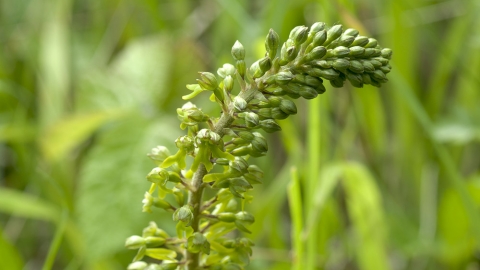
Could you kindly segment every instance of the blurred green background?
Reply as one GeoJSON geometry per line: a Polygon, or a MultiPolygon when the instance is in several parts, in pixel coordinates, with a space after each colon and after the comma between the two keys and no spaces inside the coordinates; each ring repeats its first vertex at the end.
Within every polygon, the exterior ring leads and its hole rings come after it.
{"type": "MultiPolygon", "coordinates": [[[[373,87],[333,89],[327,82],[327,93],[312,101],[298,101],[299,114],[281,122],[283,132],[269,136],[270,149],[269,156],[255,160],[265,171],[264,185],[255,186],[253,202],[245,207],[257,217],[250,236],[256,244],[250,269],[480,269],[480,75],[480,1],[470,0],[425,1],[407,0],[264,1],[250,0],[141,0],[135,1],[3,0],[0,7],[0,269],[125,269],[135,253],[122,247],[127,236],[139,234],[151,219],[170,232],[175,229],[170,215],[159,211],[149,214],[141,212],[143,193],[150,187],[144,176],[155,166],[145,155],[152,147],[162,144],[174,150],[173,140],[181,134],[174,110],[184,104],[180,97],[188,92],[184,85],[195,82],[198,71],[214,71],[224,63],[233,62],[229,50],[237,38],[246,47],[248,64],[262,56],[264,38],[270,28],[275,29],[284,42],[293,27],[319,21],[359,29],[361,34],[377,38],[381,46],[394,50],[389,82],[378,89],[373,87]]],[[[218,108],[203,94],[192,101],[211,114],[218,114],[218,108]]]]}

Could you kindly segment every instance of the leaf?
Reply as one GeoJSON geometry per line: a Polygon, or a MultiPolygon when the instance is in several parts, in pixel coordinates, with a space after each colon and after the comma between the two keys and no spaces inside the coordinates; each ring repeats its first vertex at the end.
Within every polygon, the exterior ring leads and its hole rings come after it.
{"type": "Polygon", "coordinates": [[[73,149],[83,142],[89,137],[102,125],[108,121],[113,119],[119,116],[119,112],[108,112],[100,111],[94,113],[74,115],[65,118],[59,121],[54,124],[42,134],[39,142],[41,150],[46,159],[50,161],[57,161],[63,158],[73,149]]]}
{"type": "Polygon", "coordinates": [[[385,243],[386,237],[385,225],[381,200],[381,196],[373,178],[365,167],[359,164],[353,163],[346,163],[342,166],[344,173],[344,178],[342,182],[347,198],[347,206],[349,215],[354,227],[355,237],[356,255],[360,269],[368,270],[369,269],[390,269],[387,258],[385,243]]]}
{"type": "Polygon", "coordinates": [[[167,249],[161,248],[152,248],[150,249],[146,249],[145,255],[155,259],[162,260],[174,260],[176,256],[177,255],[175,251],[167,249]]]}
{"type": "Polygon", "coordinates": [[[57,221],[60,215],[59,209],[58,209],[53,205],[41,199],[28,194],[17,191],[12,189],[0,188],[0,212],[6,213],[12,215],[26,218],[37,219],[47,221],[57,221]]]}
{"type": "MultiPolygon", "coordinates": [[[[151,148],[159,144],[172,147],[174,139],[178,133],[174,123],[171,118],[159,117],[155,119],[147,119],[141,115],[134,114],[114,123],[106,130],[99,135],[95,144],[85,158],[81,167],[77,198],[77,209],[78,223],[89,251],[86,259],[94,261],[109,256],[118,251],[123,249],[123,239],[140,231],[147,226],[149,220],[163,218],[171,220],[171,215],[161,210],[153,216],[141,212],[143,195],[150,185],[145,177],[152,167],[152,163],[146,155],[151,148]]],[[[165,222],[163,228],[172,232],[174,223],[165,222]],[[168,227],[169,223],[172,227],[168,227]]]]}
{"type": "MultiPolygon", "coordinates": [[[[472,237],[473,231],[473,224],[468,212],[462,203],[460,195],[453,189],[449,188],[444,193],[440,200],[439,206],[438,227],[438,233],[443,244],[441,251],[441,258],[453,268],[458,268],[461,264],[465,262],[475,254],[476,248],[476,240],[472,237]]],[[[480,207],[480,177],[477,177],[467,182],[467,187],[469,194],[475,202],[477,209],[480,207]]]]}
{"type": "Polygon", "coordinates": [[[19,270],[24,268],[24,263],[22,258],[20,254],[14,246],[10,243],[3,237],[3,233],[0,229],[0,254],[2,254],[2,258],[0,261],[0,269],[8,269],[15,270],[19,269],[19,270]]]}

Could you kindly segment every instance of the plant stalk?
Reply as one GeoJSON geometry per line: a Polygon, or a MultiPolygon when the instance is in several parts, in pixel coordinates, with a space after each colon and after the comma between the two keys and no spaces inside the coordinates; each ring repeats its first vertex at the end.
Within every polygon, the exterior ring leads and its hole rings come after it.
{"type": "MultiPolygon", "coordinates": [[[[194,175],[191,183],[192,189],[188,193],[188,204],[193,207],[193,219],[191,225],[194,232],[199,232],[200,218],[202,205],[203,185],[203,177],[208,173],[204,165],[205,164],[200,164],[194,175]]],[[[217,123],[214,126],[213,131],[222,137],[223,137],[225,128],[230,127],[234,120],[233,114],[234,110],[233,104],[228,105],[228,112],[224,112],[217,123]]],[[[187,270],[194,270],[200,267],[200,253],[193,253],[186,250],[187,270]]],[[[243,98],[247,103],[253,99],[258,89],[249,85],[238,95],[243,98]]]]}

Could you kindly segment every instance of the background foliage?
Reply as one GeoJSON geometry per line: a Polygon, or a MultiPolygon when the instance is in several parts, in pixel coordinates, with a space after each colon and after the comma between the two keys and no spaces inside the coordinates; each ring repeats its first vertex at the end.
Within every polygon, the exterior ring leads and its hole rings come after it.
{"type": "MultiPolygon", "coordinates": [[[[149,185],[144,177],[154,165],[145,155],[154,146],[162,144],[174,150],[173,141],[180,133],[174,110],[184,104],[180,97],[186,93],[185,84],[194,82],[198,71],[214,71],[225,62],[232,62],[229,49],[238,38],[245,46],[249,64],[264,54],[263,42],[269,28],[274,28],[284,42],[293,26],[323,21],[329,25],[340,23],[377,38],[382,46],[392,48],[394,52],[390,82],[378,89],[372,87],[332,89],[328,84],[326,94],[310,102],[301,101],[299,115],[280,122],[284,132],[270,136],[269,156],[257,160],[266,173],[264,185],[256,186],[253,203],[246,206],[256,217],[251,237],[256,243],[251,269],[479,269],[480,225],[480,144],[480,93],[479,89],[480,51],[480,2],[473,0],[420,1],[408,0],[315,1],[191,0],[133,1],[8,0],[0,2],[0,231],[0,269],[124,269],[134,254],[123,247],[125,238],[141,230],[152,219],[173,232],[171,216],[160,211],[153,214],[141,213],[141,199],[149,185]]],[[[205,96],[193,100],[210,114],[218,113],[205,96]]]]}

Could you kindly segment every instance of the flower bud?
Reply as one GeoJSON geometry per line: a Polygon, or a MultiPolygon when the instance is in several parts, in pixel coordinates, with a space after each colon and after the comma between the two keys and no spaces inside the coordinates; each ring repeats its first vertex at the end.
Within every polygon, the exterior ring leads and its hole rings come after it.
{"type": "Polygon", "coordinates": [[[127,268],[127,270],[146,270],[146,269],[148,265],[146,262],[140,261],[136,261],[134,262],[129,264],[127,268]]]}
{"type": "Polygon", "coordinates": [[[324,69],[327,69],[332,67],[332,61],[320,60],[318,61],[316,61],[312,63],[316,66],[318,66],[324,69]]]}
{"type": "Polygon", "coordinates": [[[306,61],[308,62],[312,60],[320,59],[324,56],[326,55],[327,51],[325,47],[321,46],[318,46],[313,49],[312,50],[311,52],[306,55],[306,61]]]}
{"type": "Polygon", "coordinates": [[[127,238],[125,243],[125,247],[129,249],[138,249],[146,244],[146,240],[142,237],[134,235],[127,238]]]}
{"type": "Polygon", "coordinates": [[[364,68],[364,71],[369,73],[374,71],[375,69],[373,65],[368,61],[364,60],[359,61],[361,62],[364,68]]]}
{"type": "Polygon", "coordinates": [[[289,62],[295,59],[298,53],[298,48],[297,50],[296,46],[292,46],[287,48],[286,53],[285,59],[289,62]]]}
{"type": "Polygon", "coordinates": [[[251,132],[247,131],[239,131],[237,134],[238,136],[248,142],[251,142],[249,141],[253,140],[254,136],[251,132]]]}
{"type": "Polygon", "coordinates": [[[230,223],[235,221],[236,219],[236,215],[233,213],[228,212],[218,213],[218,218],[220,221],[230,223]]]}
{"type": "Polygon", "coordinates": [[[349,56],[354,56],[352,57],[360,56],[364,54],[365,50],[363,47],[358,46],[354,46],[349,48],[350,52],[349,51],[349,56]]]}
{"type": "Polygon", "coordinates": [[[275,82],[279,85],[285,85],[291,81],[294,77],[294,75],[289,71],[282,71],[284,72],[280,72],[275,75],[275,82]]]}
{"type": "Polygon", "coordinates": [[[308,37],[308,27],[302,26],[296,26],[290,33],[290,34],[289,38],[293,40],[295,45],[297,46],[300,45],[306,41],[308,37]]]}
{"type": "Polygon", "coordinates": [[[229,160],[225,158],[217,158],[215,162],[218,165],[227,166],[229,164],[229,160]]]}
{"type": "Polygon", "coordinates": [[[346,29],[343,34],[346,35],[356,37],[359,33],[359,31],[355,29],[351,28],[347,29],[346,29]]]}
{"type": "Polygon", "coordinates": [[[368,37],[362,36],[357,36],[350,46],[357,46],[364,47],[369,42],[368,37]]]}
{"type": "Polygon", "coordinates": [[[234,99],[233,104],[234,107],[237,112],[241,112],[245,110],[247,106],[247,102],[241,97],[240,96],[236,96],[234,99]]]}
{"type": "Polygon", "coordinates": [[[280,103],[279,108],[285,113],[289,115],[296,114],[297,112],[297,108],[294,102],[290,100],[286,99],[283,99],[280,103]]]}
{"type": "Polygon", "coordinates": [[[378,44],[377,40],[373,38],[368,38],[368,43],[363,47],[366,48],[375,48],[378,44]]]}
{"type": "Polygon", "coordinates": [[[338,46],[331,51],[334,56],[339,57],[344,57],[349,55],[349,49],[346,47],[342,46],[338,46]]]}
{"type": "Polygon", "coordinates": [[[243,45],[237,40],[234,44],[232,48],[231,53],[234,59],[238,61],[239,60],[244,60],[245,56],[245,51],[243,45]]]}
{"type": "Polygon", "coordinates": [[[259,123],[259,118],[257,114],[250,112],[246,112],[245,115],[244,119],[247,127],[250,128],[256,127],[259,123]]]}
{"type": "Polygon", "coordinates": [[[286,119],[289,115],[281,110],[280,108],[273,108],[271,111],[271,115],[273,119],[282,120],[282,119],[286,119]]]}
{"type": "Polygon", "coordinates": [[[148,181],[159,185],[163,185],[169,178],[169,174],[167,170],[158,167],[154,167],[147,176],[148,177],[146,177],[148,181]]]}
{"type": "Polygon", "coordinates": [[[362,79],[365,85],[366,84],[372,84],[372,81],[370,75],[366,73],[362,73],[364,74],[360,74],[362,75],[362,79]]]}
{"type": "MultiPolygon", "coordinates": [[[[163,261],[163,262],[160,266],[159,270],[176,270],[178,268],[179,264],[178,262],[169,262],[163,261]]],[[[147,269],[150,270],[158,270],[156,269],[147,269]]]]}
{"type": "Polygon", "coordinates": [[[149,154],[147,154],[148,157],[154,161],[156,165],[160,165],[167,157],[171,155],[168,149],[164,146],[158,146],[154,148],[153,147],[149,154]]]}
{"type": "Polygon", "coordinates": [[[364,58],[368,58],[372,57],[375,53],[375,49],[371,48],[366,48],[362,56],[364,58]]]}
{"type": "Polygon", "coordinates": [[[150,236],[145,238],[145,242],[148,247],[157,247],[165,244],[166,240],[166,239],[162,237],[158,237],[150,236]]]}
{"type": "Polygon", "coordinates": [[[364,67],[359,61],[355,60],[350,60],[350,63],[349,70],[356,73],[360,74],[364,72],[364,67]]]}
{"type": "Polygon", "coordinates": [[[272,108],[260,108],[257,112],[257,113],[261,120],[266,119],[272,118],[271,109],[272,108]]]}
{"type": "Polygon", "coordinates": [[[203,234],[199,232],[196,232],[188,238],[187,242],[186,247],[188,251],[193,253],[197,253],[201,252],[206,254],[210,254],[210,244],[207,239],[203,234]]]}
{"type": "Polygon", "coordinates": [[[279,45],[279,37],[277,33],[272,29],[270,29],[265,41],[265,47],[269,57],[273,59],[276,55],[277,50],[279,45]]]}
{"type": "Polygon", "coordinates": [[[338,46],[345,46],[347,47],[351,45],[355,38],[353,36],[343,35],[341,36],[328,45],[329,48],[334,48],[338,46]]]}
{"type": "Polygon", "coordinates": [[[391,70],[391,66],[389,65],[385,65],[387,66],[382,66],[378,69],[381,70],[383,73],[388,74],[391,70]]]}
{"type": "Polygon", "coordinates": [[[181,149],[188,153],[192,152],[194,149],[194,141],[192,137],[187,135],[179,137],[175,141],[175,145],[176,143],[177,148],[181,149]]]}
{"type": "Polygon", "coordinates": [[[328,29],[327,34],[327,38],[324,44],[328,45],[329,44],[334,40],[338,38],[342,33],[342,25],[335,25],[328,29]]]}
{"type": "Polygon", "coordinates": [[[311,34],[315,34],[320,31],[325,29],[325,23],[321,22],[316,22],[311,26],[310,31],[311,34]]]}
{"type": "Polygon", "coordinates": [[[224,80],[223,83],[224,83],[224,87],[225,91],[227,91],[229,93],[231,92],[234,86],[234,81],[232,77],[233,76],[227,75],[224,80]]]}
{"type": "Polygon", "coordinates": [[[320,77],[324,78],[328,80],[333,80],[339,77],[339,73],[332,68],[328,69],[312,68],[314,69],[310,69],[306,72],[310,75],[316,77],[320,77]]]}
{"type": "Polygon", "coordinates": [[[314,88],[322,85],[323,81],[321,79],[308,75],[306,75],[305,78],[305,84],[309,86],[314,87],[314,88]]]}
{"type": "Polygon", "coordinates": [[[381,56],[387,59],[391,59],[392,54],[392,50],[388,48],[385,48],[381,50],[381,56]]]}
{"type": "Polygon", "coordinates": [[[350,65],[350,62],[348,60],[341,58],[340,59],[336,59],[333,63],[333,68],[335,68],[335,69],[343,72],[347,70],[347,69],[350,65]]]}
{"type": "MultiPolygon", "coordinates": [[[[263,153],[268,151],[268,145],[266,140],[260,133],[256,132],[254,132],[255,137],[251,142],[253,150],[263,153]]],[[[247,169],[246,167],[245,169],[247,169]]]]}
{"type": "Polygon", "coordinates": [[[312,87],[306,86],[302,86],[300,92],[299,91],[300,96],[301,96],[306,99],[313,99],[313,98],[317,97],[318,93],[312,87]]]}
{"type": "MultiPolygon", "coordinates": [[[[373,59],[379,62],[383,65],[387,65],[389,62],[389,60],[385,58],[381,57],[377,57],[373,58],[373,59]]],[[[383,50],[382,51],[383,53],[383,50]]]]}
{"type": "Polygon", "coordinates": [[[218,87],[218,83],[216,79],[215,75],[209,72],[200,72],[201,79],[197,79],[197,81],[203,89],[212,91],[216,89],[218,87]]]}
{"type": "Polygon", "coordinates": [[[250,154],[250,153],[252,149],[251,148],[249,144],[248,146],[244,145],[245,146],[236,147],[238,148],[233,149],[230,153],[235,156],[244,156],[250,154]]]}
{"type": "Polygon", "coordinates": [[[244,178],[251,183],[253,182],[253,184],[257,184],[261,183],[261,179],[262,179],[264,174],[262,170],[255,165],[250,165],[248,168],[248,173],[246,174],[244,174],[244,178]]]}
{"type": "Polygon", "coordinates": [[[271,60],[269,56],[262,58],[258,63],[260,68],[262,72],[262,75],[271,68],[271,60]]]}
{"type": "Polygon", "coordinates": [[[253,223],[254,223],[255,219],[253,215],[247,212],[243,211],[236,213],[235,216],[236,220],[239,221],[245,222],[250,224],[253,223]]]}
{"type": "Polygon", "coordinates": [[[324,44],[326,40],[327,36],[327,34],[326,30],[320,30],[320,31],[316,33],[313,39],[312,43],[314,47],[316,47],[324,44]]]}
{"type": "Polygon", "coordinates": [[[376,68],[374,69],[380,68],[382,65],[382,63],[374,59],[369,59],[368,61],[376,68]]]}
{"type": "Polygon", "coordinates": [[[331,80],[329,81],[332,86],[336,88],[340,88],[343,87],[344,83],[344,79],[343,79],[339,77],[340,78],[334,79],[336,80],[331,80]]]}
{"type": "Polygon", "coordinates": [[[193,214],[191,206],[187,205],[184,205],[176,210],[173,215],[173,220],[176,221],[180,221],[184,223],[186,227],[187,226],[191,226],[190,225],[194,217],[193,214]]]}
{"type": "Polygon", "coordinates": [[[363,86],[363,79],[361,75],[359,74],[354,73],[350,72],[347,72],[346,75],[347,78],[354,87],[362,88],[363,86]]]}
{"type": "Polygon", "coordinates": [[[243,78],[245,77],[246,69],[246,65],[244,60],[237,60],[236,63],[236,67],[239,75],[243,78]]]}
{"type": "Polygon", "coordinates": [[[235,160],[230,162],[229,166],[233,173],[234,173],[237,175],[241,175],[247,172],[248,167],[248,163],[243,158],[239,157],[235,157],[235,160]]]}
{"type": "Polygon", "coordinates": [[[281,129],[281,127],[277,124],[275,120],[271,119],[268,119],[260,121],[260,127],[266,132],[271,133],[282,130],[281,129]]]}
{"type": "Polygon", "coordinates": [[[387,80],[386,75],[380,70],[375,70],[372,74],[373,77],[376,81],[381,82],[386,82],[387,80]]]}

